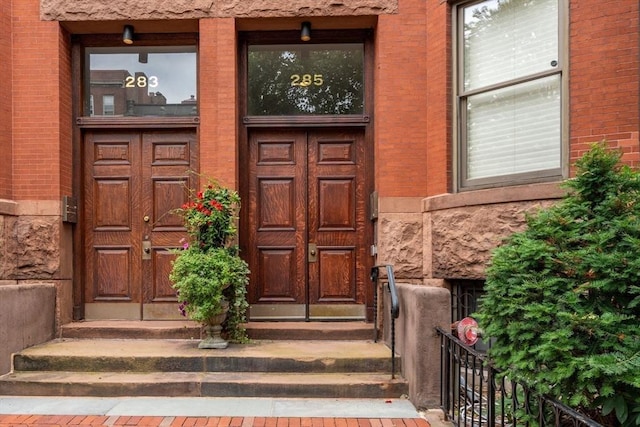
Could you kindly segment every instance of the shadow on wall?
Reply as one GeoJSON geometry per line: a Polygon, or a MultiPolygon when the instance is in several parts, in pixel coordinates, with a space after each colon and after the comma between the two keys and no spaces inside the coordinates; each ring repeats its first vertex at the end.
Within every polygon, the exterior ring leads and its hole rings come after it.
{"type": "Polygon", "coordinates": [[[11,370],[11,354],[22,350],[28,347],[48,341],[54,338],[55,332],[55,318],[56,290],[54,284],[39,283],[37,284],[0,284],[0,344],[0,375],[7,373],[11,370]]]}

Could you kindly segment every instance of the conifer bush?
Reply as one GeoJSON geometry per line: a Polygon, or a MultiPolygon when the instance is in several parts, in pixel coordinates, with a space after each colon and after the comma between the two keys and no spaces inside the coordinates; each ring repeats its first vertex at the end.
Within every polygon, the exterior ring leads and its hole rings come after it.
{"type": "Polygon", "coordinates": [[[496,366],[513,378],[580,411],[601,422],[612,425],[640,426],[640,172],[620,163],[621,152],[607,149],[605,142],[595,144],[577,163],[577,177],[566,182],[567,196],[558,204],[527,217],[527,229],[509,237],[493,254],[487,273],[485,293],[476,316],[486,336],[495,340],[489,353],[496,366]]]}

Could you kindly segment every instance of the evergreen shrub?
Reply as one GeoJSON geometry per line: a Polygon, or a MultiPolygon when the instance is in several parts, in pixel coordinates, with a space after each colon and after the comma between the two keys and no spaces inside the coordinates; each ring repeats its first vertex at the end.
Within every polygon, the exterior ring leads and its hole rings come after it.
{"type": "Polygon", "coordinates": [[[620,163],[621,152],[607,149],[606,142],[596,143],[577,163],[577,177],[564,183],[569,191],[564,199],[554,206],[528,216],[526,229],[509,237],[493,254],[487,273],[485,292],[477,317],[485,335],[494,341],[489,353],[497,368],[507,372],[510,377],[585,413],[598,421],[611,425],[640,426],[640,172],[620,163]]]}

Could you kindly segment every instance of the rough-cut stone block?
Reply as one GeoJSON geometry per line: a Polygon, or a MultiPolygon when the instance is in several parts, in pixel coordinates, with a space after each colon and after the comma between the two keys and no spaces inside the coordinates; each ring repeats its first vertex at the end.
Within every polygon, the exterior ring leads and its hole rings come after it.
{"type": "Polygon", "coordinates": [[[180,19],[223,18],[293,17],[300,16],[357,16],[391,14],[398,13],[398,0],[346,0],[342,1],[326,0],[293,0],[289,1],[275,0],[221,0],[217,1],[203,0],[172,0],[168,1],[146,0],[126,0],[115,2],[107,2],[100,0],[69,1],[65,0],[40,0],[40,19],[51,21],[95,21],[148,19],[157,20],[180,19]]]}
{"type": "Polygon", "coordinates": [[[422,214],[418,213],[384,213],[379,219],[378,242],[378,264],[389,264],[393,265],[396,279],[403,279],[422,278],[423,247],[422,214]]]}
{"type": "Polygon", "coordinates": [[[446,279],[483,279],[492,251],[507,237],[515,232],[523,229],[525,225],[525,212],[534,212],[545,206],[549,206],[554,202],[548,201],[542,202],[531,202],[496,204],[492,205],[463,207],[430,212],[425,214],[430,234],[425,240],[431,243],[427,249],[430,253],[431,267],[431,277],[446,279]]]}
{"type": "Polygon", "coordinates": [[[34,279],[39,280],[59,277],[60,267],[60,222],[59,217],[22,216],[9,218],[5,222],[5,243],[4,250],[6,274],[5,278],[16,279],[34,279]]]}

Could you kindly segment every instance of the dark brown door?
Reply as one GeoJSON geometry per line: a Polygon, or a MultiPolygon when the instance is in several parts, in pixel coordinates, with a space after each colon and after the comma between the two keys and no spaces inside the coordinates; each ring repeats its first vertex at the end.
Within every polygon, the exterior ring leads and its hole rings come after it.
{"type": "Polygon", "coordinates": [[[248,228],[246,249],[251,271],[251,282],[249,290],[250,319],[364,319],[368,270],[368,224],[366,215],[368,195],[366,183],[367,166],[364,145],[364,132],[360,130],[323,130],[303,131],[261,130],[252,132],[249,139],[249,167],[248,228]]]}
{"type": "Polygon", "coordinates": [[[89,132],[85,134],[84,148],[85,304],[85,316],[89,319],[162,319],[179,317],[175,295],[168,278],[173,255],[166,249],[180,247],[180,241],[185,235],[181,219],[169,213],[187,200],[186,188],[192,184],[188,173],[197,163],[195,144],[195,132],[187,131],[149,132],[89,132]]]}

